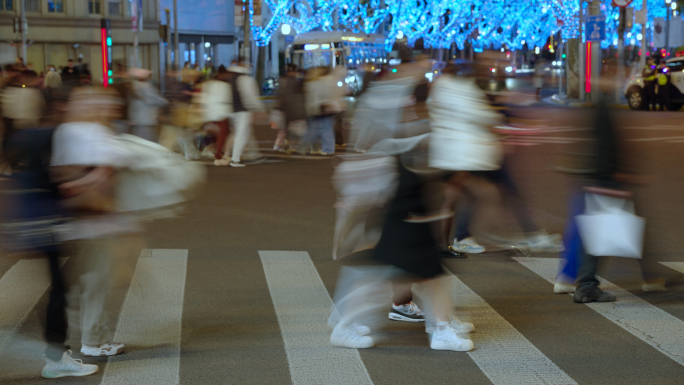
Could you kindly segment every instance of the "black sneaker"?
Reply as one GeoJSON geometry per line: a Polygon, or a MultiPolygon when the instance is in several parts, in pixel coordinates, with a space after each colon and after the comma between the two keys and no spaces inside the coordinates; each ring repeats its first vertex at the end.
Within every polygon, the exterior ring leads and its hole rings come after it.
{"type": "Polygon", "coordinates": [[[613,302],[617,299],[615,295],[604,291],[597,287],[587,290],[582,290],[576,289],[576,290],[573,296],[574,303],[608,302],[613,302]]]}
{"type": "Polygon", "coordinates": [[[455,251],[451,246],[446,247],[448,248],[439,249],[441,250],[439,251],[443,258],[467,258],[467,254],[455,251]]]}

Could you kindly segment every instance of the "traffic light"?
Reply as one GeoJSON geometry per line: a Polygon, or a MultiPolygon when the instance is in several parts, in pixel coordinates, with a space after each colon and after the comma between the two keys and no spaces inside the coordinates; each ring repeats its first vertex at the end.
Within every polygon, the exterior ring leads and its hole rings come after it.
{"type": "Polygon", "coordinates": [[[111,30],[111,24],[109,19],[101,19],[101,43],[102,65],[102,71],[103,85],[105,88],[110,84],[112,84],[112,68],[111,49],[112,45],[111,30]]]}

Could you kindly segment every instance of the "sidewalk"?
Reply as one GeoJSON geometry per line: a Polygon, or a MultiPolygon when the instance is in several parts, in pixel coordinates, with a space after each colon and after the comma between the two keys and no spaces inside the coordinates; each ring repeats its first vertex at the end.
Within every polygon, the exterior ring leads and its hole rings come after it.
{"type": "MultiPolygon", "coordinates": [[[[586,102],[582,102],[577,99],[567,99],[555,93],[553,96],[542,99],[543,102],[548,104],[565,106],[569,107],[580,108],[590,107],[593,103],[586,102]]],[[[611,108],[616,109],[629,109],[629,106],[627,104],[627,100],[623,97],[619,104],[613,103],[611,104],[611,108]]]]}

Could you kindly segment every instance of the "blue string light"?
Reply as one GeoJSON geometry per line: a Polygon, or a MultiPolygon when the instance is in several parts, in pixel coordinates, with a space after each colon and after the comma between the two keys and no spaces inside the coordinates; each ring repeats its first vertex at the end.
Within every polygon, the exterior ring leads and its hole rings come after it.
{"type": "MultiPolygon", "coordinates": [[[[272,15],[265,26],[254,25],[254,0],[242,0],[248,10],[252,37],[258,47],[267,45],[282,24],[289,24],[298,34],[315,30],[329,31],[335,29],[353,32],[376,33],[387,23],[386,40],[386,50],[390,51],[397,39],[405,38],[409,46],[413,46],[421,38],[426,48],[449,48],[454,44],[462,50],[468,42],[477,49],[504,48],[514,50],[524,47],[542,47],[550,36],[560,31],[563,38],[579,38],[579,0],[369,0],[362,4],[357,0],[262,0],[272,15]]],[[[606,17],[606,40],[601,43],[603,48],[609,47],[617,37],[619,8],[603,2],[600,9],[606,17]]],[[[648,21],[652,25],[654,17],[664,17],[668,11],[665,3],[661,0],[648,0],[648,21]]],[[[629,31],[635,36],[641,32],[641,25],[635,24],[629,31]]],[[[641,1],[633,1],[635,10],[641,9],[641,1]]]]}

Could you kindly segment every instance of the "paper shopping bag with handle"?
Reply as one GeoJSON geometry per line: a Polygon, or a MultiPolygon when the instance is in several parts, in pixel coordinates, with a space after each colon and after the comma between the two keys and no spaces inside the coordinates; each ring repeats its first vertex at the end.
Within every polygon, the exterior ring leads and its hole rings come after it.
{"type": "Polygon", "coordinates": [[[588,193],[585,197],[586,205],[584,214],[578,215],[576,219],[582,242],[587,253],[596,256],[609,256],[633,258],[641,258],[642,254],[645,220],[635,215],[633,203],[626,199],[588,193]]]}

